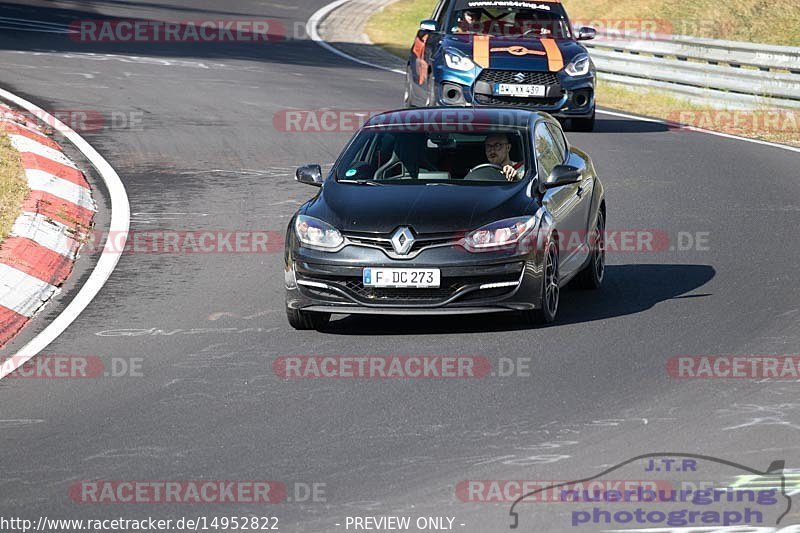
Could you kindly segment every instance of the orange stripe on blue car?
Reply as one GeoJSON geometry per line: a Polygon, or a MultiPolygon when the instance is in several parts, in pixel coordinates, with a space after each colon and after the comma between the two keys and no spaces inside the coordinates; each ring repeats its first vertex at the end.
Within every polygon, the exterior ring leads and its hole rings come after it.
{"type": "Polygon", "coordinates": [[[548,61],[548,67],[551,72],[557,72],[564,68],[564,63],[563,56],[555,40],[551,38],[542,38],[541,42],[545,49],[548,61]]]}

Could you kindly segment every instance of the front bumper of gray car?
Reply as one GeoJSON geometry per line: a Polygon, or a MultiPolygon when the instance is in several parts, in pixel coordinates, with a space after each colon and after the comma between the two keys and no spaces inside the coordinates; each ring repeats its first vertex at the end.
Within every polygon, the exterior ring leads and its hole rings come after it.
{"type": "Polygon", "coordinates": [[[459,246],[442,246],[423,250],[411,260],[392,259],[380,249],[351,245],[333,253],[294,246],[287,251],[285,269],[286,302],[289,308],[310,311],[352,314],[398,314],[429,315],[481,313],[538,309],[541,304],[542,271],[538,254],[534,252],[521,254],[515,251],[472,253],[459,246]],[[428,289],[402,288],[375,288],[364,286],[362,276],[364,267],[405,268],[438,268],[441,272],[441,287],[428,289]]]}

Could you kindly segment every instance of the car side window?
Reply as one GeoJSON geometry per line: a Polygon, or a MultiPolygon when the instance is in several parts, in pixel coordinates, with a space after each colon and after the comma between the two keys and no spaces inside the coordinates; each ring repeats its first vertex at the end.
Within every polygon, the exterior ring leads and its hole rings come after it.
{"type": "Polygon", "coordinates": [[[559,155],[559,151],[553,136],[545,123],[540,123],[535,127],[534,138],[534,143],[538,165],[540,179],[546,179],[551,173],[554,167],[562,163],[564,159],[559,155]]]}
{"type": "Polygon", "coordinates": [[[555,142],[555,146],[557,150],[557,153],[560,157],[560,163],[563,163],[567,158],[567,149],[566,140],[564,136],[563,131],[557,126],[553,124],[548,124],[548,128],[549,128],[555,142]]]}
{"type": "Polygon", "coordinates": [[[437,26],[440,31],[444,31],[445,29],[446,20],[450,5],[452,0],[442,0],[439,5],[438,9],[434,12],[434,18],[437,22],[437,26]]]}

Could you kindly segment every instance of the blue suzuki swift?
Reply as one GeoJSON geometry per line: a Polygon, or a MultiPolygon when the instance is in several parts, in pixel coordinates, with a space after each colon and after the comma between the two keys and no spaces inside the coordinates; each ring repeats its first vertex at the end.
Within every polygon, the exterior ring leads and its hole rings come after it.
{"type": "Polygon", "coordinates": [[[512,106],[547,112],[562,120],[569,119],[571,130],[590,131],[594,128],[596,71],[587,51],[578,41],[594,39],[595,29],[583,27],[574,33],[563,5],[557,1],[528,2],[517,0],[440,0],[430,20],[422,21],[409,56],[405,94],[405,107],[450,106],[512,106]]]}

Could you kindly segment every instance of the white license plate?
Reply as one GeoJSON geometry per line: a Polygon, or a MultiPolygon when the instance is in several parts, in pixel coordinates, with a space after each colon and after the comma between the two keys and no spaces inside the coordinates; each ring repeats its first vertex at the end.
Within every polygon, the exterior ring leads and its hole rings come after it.
{"type": "Polygon", "coordinates": [[[363,268],[363,285],[370,287],[397,288],[438,288],[440,285],[440,269],[382,268],[363,268]]]}
{"type": "Polygon", "coordinates": [[[519,97],[544,97],[546,92],[546,86],[542,85],[529,85],[507,84],[495,84],[495,95],[519,97]]]}

